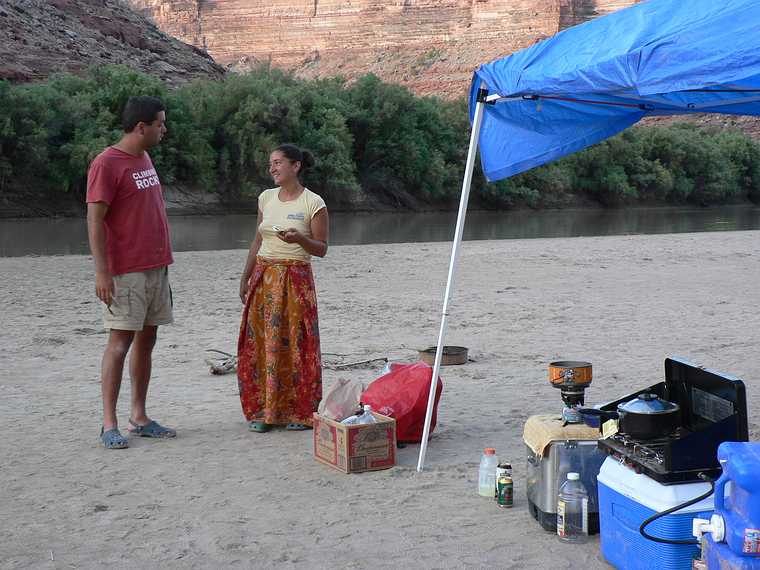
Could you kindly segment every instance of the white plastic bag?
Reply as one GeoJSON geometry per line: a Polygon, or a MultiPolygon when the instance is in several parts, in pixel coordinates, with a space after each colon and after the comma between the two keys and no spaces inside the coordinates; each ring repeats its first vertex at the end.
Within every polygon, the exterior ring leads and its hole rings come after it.
{"type": "Polygon", "coordinates": [[[318,409],[318,413],[322,416],[338,422],[355,414],[360,407],[361,395],[365,389],[365,385],[359,381],[340,378],[329,390],[320,403],[318,409]]]}

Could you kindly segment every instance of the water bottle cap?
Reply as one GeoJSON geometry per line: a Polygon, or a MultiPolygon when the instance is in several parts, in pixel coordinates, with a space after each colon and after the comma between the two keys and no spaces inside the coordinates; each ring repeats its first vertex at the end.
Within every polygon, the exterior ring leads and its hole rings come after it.
{"type": "Polygon", "coordinates": [[[494,455],[495,453],[495,448],[485,448],[483,452],[487,455],[494,455]]]}
{"type": "Polygon", "coordinates": [[[364,413],[371,412],[371,405],[365,404],[363,407],[364,413]]]}
{"type": "Polygon", "coordinates": [[[572,481],[579,480],[579,474],[575,472],[571,472],[567,474],[567,479],[572,481]]]}

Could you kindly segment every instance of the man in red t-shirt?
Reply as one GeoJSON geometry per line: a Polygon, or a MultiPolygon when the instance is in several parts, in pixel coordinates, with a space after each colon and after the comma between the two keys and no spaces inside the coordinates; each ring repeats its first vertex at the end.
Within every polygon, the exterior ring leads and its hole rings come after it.
{"type": "Polygon", "coordinates": [[[176,436],[176,432],[149,418],[146,411],[146,400],[151,371],[152,353],[156,340],[158,326],[173,322],[171,291],[168,279],[168,267],[173,261],[165,205],[160,182],[147,150],[158,144],[167,130],[165,109],[161,101],[153,97],[141,96],[129,98],[122,116],[124,134],[119,142],[107,148],[92,161],[88,172],[87,195],[87,221],[90,247],[95,264],[95,287],[97,296],[103,303],[104,327],[110,331],[102,362],[101,380],[104,415],[100,438],[106,449],[120,449],[128,447],[128,440],[120,433],[116,416],[116,407],[126,357],[131,348],[129,363],[132,390],[131,397],[130,432],[136,435],[163,438],[176,436]]]}

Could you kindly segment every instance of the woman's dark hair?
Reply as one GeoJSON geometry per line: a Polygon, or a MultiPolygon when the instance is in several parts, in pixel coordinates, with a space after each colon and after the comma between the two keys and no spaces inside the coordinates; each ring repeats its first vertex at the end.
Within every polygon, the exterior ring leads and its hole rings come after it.
{"type": "Polygon", "coordinates": [[[159,98],[148,96],[135,96],[129,98],[122,113],[122,127],[126,133],[132,132],[139,122],[150,124],[155,120],[158,113],[165,110],[165,107],[159,98]]]}
{"type": "Polygon", "coordinates": [[[276,147],[273,152],[280,152],[288,159],[292,161],[296,161],[301,163],[301,167],[299,171],[299,178],[307,170],[315,165],[315,161],[314,157],[310,151],[301,149],[295,145],[287,143],[276,147]]]}

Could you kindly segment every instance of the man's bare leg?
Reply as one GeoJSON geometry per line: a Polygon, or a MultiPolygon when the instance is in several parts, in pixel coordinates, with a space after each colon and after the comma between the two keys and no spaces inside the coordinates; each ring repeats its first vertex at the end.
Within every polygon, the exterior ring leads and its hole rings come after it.
{"type": "Polygon", "coordinates": [[[142,331],[136,333],[130,357],[131,395],[131,420],[138,425],[146,425],[150,420],[146,411],[146,402],[151,373],[152,361],[152,353],[157,337],[157,326],[145,326],[142,331]]]}
{"type": "Polygon", "coordinates": [[[132,331],[128,331],[111,329],[107,345],[103,355],[101,371],[101,384],[103,407],[103,429],[107,431],[118,427],[118,421],[116,415],[116,406],[121,385],[124,363],[135,333],[132,331]]]}

